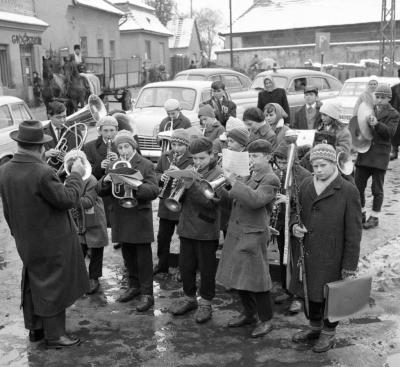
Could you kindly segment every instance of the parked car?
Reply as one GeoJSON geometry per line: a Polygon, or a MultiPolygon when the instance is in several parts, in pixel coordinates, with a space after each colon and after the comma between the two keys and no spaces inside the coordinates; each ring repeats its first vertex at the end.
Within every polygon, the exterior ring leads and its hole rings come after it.
{"type": "MultiPolygon", "coordinates": [[[[366,90],[367,85],[370,78],[368,77],[357,77],[355,78],[351,78],[346,80],[339,94],[335,99],[341,106],[341,111],[340,120],[345,123],[348,123],[352,117],[355,104],[360,94],[366,90]]],[[[377,77],[378,83],[384,83],[389,84],[392,86],[399,83],[399,78],[395,77],[377,77]]]]}
{"type": "MultiPolygon", "coordinates": [[[[209,99],[211,95],[211,81],[176,80],[171,81],[150,83],[143,87],[134,101],[132,111],[126,113],[131,117],[138,135],[140,147],[142,155],[155,161],[161,156],[161,150],[157,140],[158,129],[161,122],[167,115],[164,108],[164,104],[167,99],[173,98],[180,101],[182,112],[186,117],[190,119],[192,126],[199,127],[198,110],[201,103],[209,99]]],[[[229,94],[226,96],[230,99],[229,94]]]]}
{"type": "Polygon", "coordinates": [[[29,108],[23,100],[13,96],[0,96],[0,165],[3,164],[12,158],[17,149],[17,144],[9,136],[10,132],[17,129],[20,122],[34,118],[29,108]]]}
{"type": "Polygon", "coordinates": [[[241,73],[231,69],[223,68],[201,68],[197,69],[192,69],[184,70],[180,72],[175,75],[174,80],[190,80],[217,81],[221,81],[226,85],[226,90],[230,93],[244,91],[248,90],[251,84],[251,79],[245,75],[241,73]]]}
{"type": "Polygon", "coordinates": [[[343,86],[340,81],[334,77],[326,73],[307,69],[278,69],[276,70],[270,70],[259,73],[255,78],[249,90],[244,92],[239,92],[231,93],[231,97],[237,106],[238,117],[241,118],[244,110],[249,107],[253,107],[257,106],[258,96],[259,92],[264,89],[264,78],[271,75],[276,87],[286,89],[288,102],[293,116],[296,109],[304,104],[304,88],[309,85],[318,87],[320,100],[336,97],[343,86]]]}

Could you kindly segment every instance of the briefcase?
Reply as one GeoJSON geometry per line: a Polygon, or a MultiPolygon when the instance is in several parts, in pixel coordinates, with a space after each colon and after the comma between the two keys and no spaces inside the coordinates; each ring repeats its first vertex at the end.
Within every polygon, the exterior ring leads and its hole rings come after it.
{"type": "Polygon", "coordinates": [[[351,317],[353,315],[358,313],[364,309],[368,304],[371,291],[372,277],[369,276],[359,277],[360,278],[342,280],[329,283],[326,284],[324,290],[326,302],[325,305],[325,316],[330,322],[334,322],[351,317]]]}

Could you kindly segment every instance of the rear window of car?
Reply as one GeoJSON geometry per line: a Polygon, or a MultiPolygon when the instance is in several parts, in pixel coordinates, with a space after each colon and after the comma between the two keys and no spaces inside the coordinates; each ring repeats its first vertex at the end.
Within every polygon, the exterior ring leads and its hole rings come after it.
{"type": "Polygon", "coordinates": [[[12,121],[10,112],[9,111],[8,106],[1,106],[0,109],[0,129],[3,128],[7,127],[12,125],[12,121]]]}
{"type": "Polygon", "coordinates": [[[180,103],[182,109],[189,110],[193,110],[196,97],[196,90],[190,88],[176,87],[152,87],[148,88],[145,88],[139,96],[136,104],[136,108],[157,107],[164,107],[164,104],[167,99],[177,99],[180,103]]]}
{"type": "MultiPolygon", "coordinates": [[[[280,88],[286,89],[287,83],[287,78],[283,76],[273,76],[272,78],[274,82],[275,86],[275,87],[280,88]]],[[[253,82],[252,86],[251,87],[252,89],[256,89],[259,88],[264,89],[264,78],[265,80],[266,76],[259,76],[261,77],[256,77],[256,78],[253,82]]]]}
{"type": "Polygon", "coordinates": [[[193,74],[181,74],[183,75],[178,75],[173,79],[176,80],[197,80],[204,81],[208,79],[203,75],[193,74]]]}
{"type": "Polygon", "coordinates": [[[241,89],[242,87],[242,85],[238,77],[233,75],[223,75],[223,80],[225,84],[226,88],[231,89],[241,89]]]}

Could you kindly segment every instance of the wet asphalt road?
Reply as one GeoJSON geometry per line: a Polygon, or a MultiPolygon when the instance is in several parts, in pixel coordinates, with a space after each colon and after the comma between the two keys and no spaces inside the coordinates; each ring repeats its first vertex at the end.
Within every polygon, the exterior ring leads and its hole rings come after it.
{"type": "MultiPolygon", "coordinates": [[[[179,317],[172,317],[167,310],[171,302],[181,295],[181,284],[172,276],[156,277],[154,281],[155,307],[146,313],[138,313],[135,309],[136,300],[123,304],[115,302],[121,288],[125,286],[121,252],[108,245],[105,252],[104,276],[101,280],[102,287],[98,294],[81,298],[67,312],[67,330],[83,339],[80,346],[64,350],[45,350],[43,343],[30,343],[23,325],[22,313],[19,309],[20,295],[19,289],[21,264],[4,219],[0,214],[0,366],[58,366],[237,366],[265,366],[270,367],[291,366],[302,367],[345,366],[376,367],[384,365],[394,367],[400,366],[400,332],[399,328],[400,312],[399,296],[400,290],[396,287],[374,290],[367,312],[349,321],[342,322],[338,329],[336,348],[324,354],[316,354],[306,347],[291,343],[291,336],[306,323],[303,315],[289,316],[285,310],[287,305],[277,306],[273,321],[275,330],[261,339],[250,339],[251,327],[228,329],[226,325],[229,319],[240,311],[240,304],[234,292],[228,292],[221,287],[217,288],[217,295],[213,303],[213,320],[203,325],[196,324],[193,313],[179,317]]],[[[367,256],[399,234],[398,221],[400,210],[399,196],[400,160],[391,164],[392,170],[387,172],[386,193],[380,228],[364,233],[362,245],[362,256],[367,256]]],[[[153,253],[155,257],[155,248],[153,243],[153,253]]],[[[177,248],[175,239],[173,248],[177,248]]]]}

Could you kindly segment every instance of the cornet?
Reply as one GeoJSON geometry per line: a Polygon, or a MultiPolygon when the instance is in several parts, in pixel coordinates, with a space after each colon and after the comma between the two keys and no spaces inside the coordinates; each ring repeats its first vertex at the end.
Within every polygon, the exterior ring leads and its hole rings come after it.
{"type": "Polygon", "coordinates": [[[200,186],[200,189],[203,195],[208,199],[212,199],[215,195],[215,191],[226,184],[227,182],[226,178],[222,176],[210,182],[204,179],[199,182],[200,186]]]}
{"type": "Polygon", "coordinates": [[[173,185],[170,196],[166,198],[164,203],[167,208],[171,211],[174,212],[178,212],[180,211],[182,206],[180,202],[181,199],[186,188],[184,183],[184,179],[182,178],[175,178],[173,181],[172,185],[173,185]]]}

